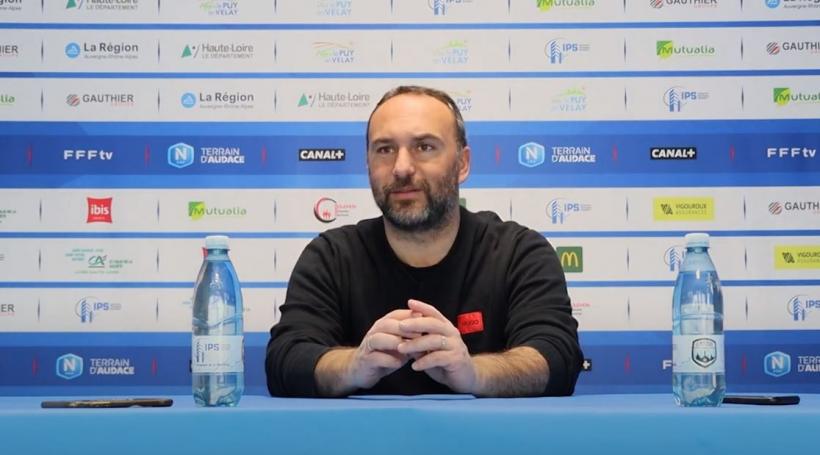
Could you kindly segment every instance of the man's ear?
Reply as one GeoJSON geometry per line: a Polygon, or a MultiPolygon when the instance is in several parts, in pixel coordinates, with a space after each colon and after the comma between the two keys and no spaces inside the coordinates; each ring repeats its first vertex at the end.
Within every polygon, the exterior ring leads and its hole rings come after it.
{"type": "Polygon", "coordinates": [[[469,146],[464,146],[458,158],[459,162],[458,164],[459,168],[458,178],[459,184],[463,183],[468,177],[470,172],[471,156],[471,150],[469,146]]]}

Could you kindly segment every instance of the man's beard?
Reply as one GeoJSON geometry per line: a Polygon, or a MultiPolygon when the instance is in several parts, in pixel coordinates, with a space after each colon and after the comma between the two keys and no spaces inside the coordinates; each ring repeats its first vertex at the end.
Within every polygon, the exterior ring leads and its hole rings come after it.
{"type": "Polygon", "coordinates": [[[375,187],[372,188],[376,204],[381,210],[386,220],[399,230],[411,233],[418,233],[438,230],[446,224],[458,202],[458,184],[457,168],[450,172],[440,181],[439,191],[433,193],[430,184],[424,180],[413,185],[412,177],[394,181],[377,192],[375,187]],[[388,201],[389,195],[392,191],[409,187],[418,188],[425,194],[426,205],[419,210],[410,209],[410,202],[405,207],[403,201],[392,204],[388,201]]]}

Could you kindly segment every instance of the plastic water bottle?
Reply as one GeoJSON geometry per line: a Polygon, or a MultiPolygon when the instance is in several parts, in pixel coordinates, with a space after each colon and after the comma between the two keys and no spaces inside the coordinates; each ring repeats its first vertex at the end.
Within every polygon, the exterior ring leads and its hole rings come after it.
{"type": "Polygon", "coordinates": [[[704,233],[690,233],[685,236],[686,252],[675,284],[673,300],[673,393],[677,404],[681,406],[718,406],[722,401],[726,390],[725,375],[723,321],[723,303],[720,283],[713,263],[708,253],[709,235],[704,233]]]}
{"type": "Polygon", "coordinates": [[[243,306],[240,285],[234,268],[228,256],[228,236],[208,236],[205,241],[207,253],[198,275],[194,295],[192,326],[192,384],[194,400],[198,406],[237,406],[244,390],[243,306]]]}

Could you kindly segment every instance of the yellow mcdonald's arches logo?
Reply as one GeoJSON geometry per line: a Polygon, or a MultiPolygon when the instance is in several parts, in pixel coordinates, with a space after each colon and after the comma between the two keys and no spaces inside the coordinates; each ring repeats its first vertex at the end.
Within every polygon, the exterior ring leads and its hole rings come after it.
{"type": "Polygon", "coordinates": [[[784,270],[814,269],[820,269],[820,245],[776,245],[774,252],[774,265],[775,269],[784,270]]]}
{"type": "Polygon", "coordinates": [[[659,197],[653,199],[653,217],[655,221],[709,221],[714,219],[714,198],[710,197],[659,197]]]}
{"type": "Polygon", "coordinates": [[[566,273],[578,273],[583,272],[583,248],[580,246],[572,246],[570,247],[557,247],[556,250],[562,267],[566,273]]]}

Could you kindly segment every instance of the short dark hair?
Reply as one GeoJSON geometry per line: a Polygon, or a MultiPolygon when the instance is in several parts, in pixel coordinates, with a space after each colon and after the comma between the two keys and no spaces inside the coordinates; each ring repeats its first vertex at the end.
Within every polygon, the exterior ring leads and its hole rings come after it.
{"type": "Polygon", "coordinates": [[[366,133],[366,148],[369,148],[369,130],[372,118],[374,114],[380,106],[390,99],[400,95],[411,94],[431,97],[437,99],[447,106],[454,115],[456,132],[456,140],[460,149],[467,146],[466,129],[462,115],[455,101],[446,93],[442,91],[428,87],[409,85],[402,85],[394,88],[385,93],[376,105],[368,118],[366,133]]]}

